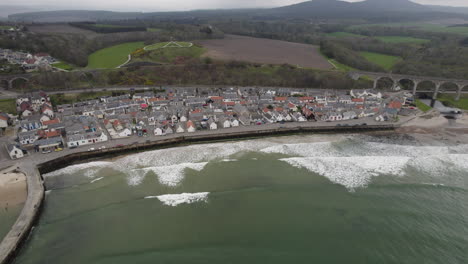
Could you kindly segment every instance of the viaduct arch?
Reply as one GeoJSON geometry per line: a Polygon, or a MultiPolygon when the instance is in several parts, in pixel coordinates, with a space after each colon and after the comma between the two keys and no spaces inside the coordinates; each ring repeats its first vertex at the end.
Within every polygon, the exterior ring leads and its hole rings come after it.
{"type": "Polygon", "coordinates": [[[415,95],[417,91],[419,84],[426,81],[431,82],[435,85],[435,89],[433,95],[433,99],[437,99],[437,95],[439,94],[441,87],[445,84],[453,84],[457,87],[456,94],[456,100],[459,100],[463,92],[468,92],[468,80],[454,79],[449,79],[433,77],[420,76],[406,75],[385,73],[367,72],[349,72],[349,77],[355,80],[365,76],[373,80],[373,89],[377,88],[377,84],[379,80],[383,78],[387,78],[393,81],[393,89],[403,80],[409,80],[413,82],[412,94],[415,95]]]}

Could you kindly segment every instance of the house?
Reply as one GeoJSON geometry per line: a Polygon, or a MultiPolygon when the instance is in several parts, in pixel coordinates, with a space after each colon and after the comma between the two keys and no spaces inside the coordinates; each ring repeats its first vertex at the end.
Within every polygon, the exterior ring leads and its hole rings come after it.
{"type": "Polygon", "coordinates": [[[218,125],[216,123],[213,119],[214,118],[211,118],[207,121],[209,129],[212,130],[216,130],[218,129],[218,125]]]}
{"type": "Polygon", "coordinates": [[[231,122],[231,127],[238,127],[240,124],[239,120],[235,119],[233,119],[229,122],[231,122]]]}
{"type": "Polygon", "coordinates": [[[187,132],[190,133],[194,133],[196,130],[195,124],[190,120],[186,122],[187,132]]]}
{"type": "Polygon", "coordinates": [[[11,159],[18,159],[23,158],[26,153],[27,155],[27,151],[22,149],[21,148],[20,146],[13,144],[8,144],[6,147],[8,153],[11,159]]]}
{"type": "Polygon", "coordinates": [[[162,125],[158,123],[158,124],[155,125],[154,134],[156,136],[161,136],[165,135],[165,132],[162,125]]]}
{"type": "Polygon", "coordinates": [[[32,144],[39,139],[39,136],[36,131],[29,131],[25,132],[22,132],[18,133],[18,139],[19,143],[23,146],[32,144]]]}
{"type": "Polygon", "coordinates": [[[38,140],[35,143],[34,141],[35,150],[38,152],[42,152],[44,153],[52,151],[58,148],[62,148],[63,146],[63,141],[62,137],[53,137],[51,138],[50,138],[38,140]]]}
{"type": "Polygon", "coordinates": [[[102,132],[100,133],[96,133],[90,132],[92,133],[86,133],[73,135],[68,137],[67,140],[67,146],[70,147],[76,147],[80,146],[93,144],[101,142],[104,142],[108,140],[108,138],[106,134],[102,132]]]}
{"type": "Polygon", "coordinates": [[[228,120],[225,116],[221,116],[218,120],[219,124],[220,124],[221,128],[229,128],[231,127],[231,123],[230,120],[228,120]]]}
{"type": "Polygon", "coordinates": [[[9,120],[8,116],[1,113],[0,114],[0,128],[4,128],[8,127],[8,122],[9,120]]]}
{"type": "Polygon", "coordinates": [[[181,123],[183,122],[179,123],[176,125],[176,133],[184,133],[185,131],[185,123],[181,123]]]}

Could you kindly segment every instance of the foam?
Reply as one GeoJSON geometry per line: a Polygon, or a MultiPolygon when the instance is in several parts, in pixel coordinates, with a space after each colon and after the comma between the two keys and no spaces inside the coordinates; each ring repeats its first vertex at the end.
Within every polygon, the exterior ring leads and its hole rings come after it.
{"type": "Polygon", "coordinates": [[[90,182],[91,184],[101,180],[105,178],[104,177],[100,177],[100,178],[95,179],[90,182]]]}
{"type": "Polygon", "coordinates": [[[371,157],[365,156],[361,156],[359,157],[325,157],[321,158],[317,157],[301,158],[291,158],[279,159],[282,161],[286,162],[291,165],[300,168],[304,168],[327,178],[334,183],[342,185],[350,190],[354,190],[355,188],[364,187],[368,185],[372,177],[383,175],[389,175],[402,176],[407,163],[411,159],[408,157],[398,157],[376,156],[371,157]]]}
{"type": "Polygon", "coordinates": [[[172,186],[177,186],[186,177],[184,172],[186,169],[190,169],[198,171],[204,170],[202,169],[209,163],[205,162],[200,163],[185,163],[173,165],[166,166],[154,167],[145,168],[138,170],[141,172],[140,176],[143,175],[143,177],[150,171],[156,174],[160,183],[165,185],[172,186]]]}
{"type": "Polygon", "coordinates": [[[66,174],[73,174],[79,172],[79,171],[89,169],[96,168],[113,167],[111,166],[115,163],[112,162],[103,161],[99,161],[95,162],[92,162],[81,164],[74,165],[55,171],[42,175],[45,177],[52,177],[61,175],[66,174]]]}
{"type": "Polygon", "coordinates": [[[156,196],[148,196],[144,198],[147,199],[157,199],[167,206],[171,206],[173,207],[177,206],[181,204],[190,204],[198,202],[204,202],[206,203],[208,198],[209,192],[202,192],[198,193],[189,193],[175,194],[171,194],[156,196]]]}

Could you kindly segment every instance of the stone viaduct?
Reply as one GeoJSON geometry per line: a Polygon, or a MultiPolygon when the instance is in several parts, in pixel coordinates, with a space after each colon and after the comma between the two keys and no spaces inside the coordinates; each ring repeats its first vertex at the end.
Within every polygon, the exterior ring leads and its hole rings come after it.
{"type": "Polygon", "coordinates": [[[393,81],[393,89],[403,80],[409,80],[413,82],[413,87],[412,92],[415,96],[419,84],[427,81],[432,82],[435,86],[434,94],[433,95],[433,99],[437,99],[437,96],[440,91],[442,85],[447,84],[453,84],[457,86],[456,95],[456,100],[459,100],[462,93],[466,91],[468,93],[468,80],[448,79],[442,78],[421,76],[405,75],[387,73],[365,72],[350,72],[349,77],[355,80],[357,80],[362,77],[366,77],[372,79],[374,83],[373,88],[377,88],[377,84],[379,80],[385,78],[389,79],[393,81]]]}
{"type": "Polygon", "coordinates": [[[18,74],[16,75],[0,75],[0,86],[2,86],[6,83],[7,84],[5,88],[9,89],[9,90],[13,89],[13,82],[20,79],[25,80],[27,83],[32,76],[32,74],[18,74]]]}

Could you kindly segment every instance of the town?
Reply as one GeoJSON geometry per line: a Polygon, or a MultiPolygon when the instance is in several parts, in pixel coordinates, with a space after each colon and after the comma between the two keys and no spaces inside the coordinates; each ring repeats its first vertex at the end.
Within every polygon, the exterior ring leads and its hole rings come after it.
{"type": "Polygon", "coordinates": [[[45,71],[60,70],[52,65],[54,64],[60,62],[46,53],[39,53],[33,54],[25,52],[11,50],[9,49],[0,49],[0,73],[11,73],[16,74],[24,72],[32,72],[40,70],[45,71]]]}
{"type": "Polygon", "coordinates": [[[397,122],[400,116],[411,116],[416,112],[411,95],[404,92],[387,93],[352,90],[347,93],[343,91],[337,92],[318,90],[283,88],[169,88],[153,90],[129,91],[117,96],[107,96],[71,104],[52,105],[50,97],[44,92],[35,92],[20,96],[15,100],[19,116],[17,117],[4,113],[0,114],[0,128],[12,127],[16,135],[16,142],[8,142],[5,149],[12,160],[34,153],[48,153],[83,147],[93,150],[95,144],[115,140],[134,137],[160,137],[173,134],[193,133],[206,130],[235,129],[273,124],[284,126],[294,126],[300,123],[307,123],[312,126],[323,124],[338,126],[364,126],[384,122],[397,122]]]}

